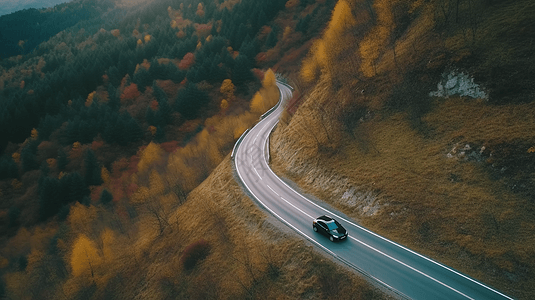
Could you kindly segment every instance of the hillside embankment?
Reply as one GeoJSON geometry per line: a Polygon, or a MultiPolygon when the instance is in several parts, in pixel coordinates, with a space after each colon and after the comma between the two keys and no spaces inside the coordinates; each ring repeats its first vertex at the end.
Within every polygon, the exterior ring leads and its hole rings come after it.
{"type": "Polygon", "coordinates": [[[535,281],[535,207],[532,170],[535,165],[535,120],[534,87],[527,78],[533,78],[531,35],[523,31],[526,25],[531,23],[535,6],[529,2],[457,1],[457,8],[452,1],[372,1],[338,1],[324,35],[315,42],[301,69],[292,79],[297,91],[284,112],[271,140],[271,162],[276,173],[296,182],[304,192],[312,194],[334,206],[367,228],[477,279],[519,299],[533,299],[535,281]]]}

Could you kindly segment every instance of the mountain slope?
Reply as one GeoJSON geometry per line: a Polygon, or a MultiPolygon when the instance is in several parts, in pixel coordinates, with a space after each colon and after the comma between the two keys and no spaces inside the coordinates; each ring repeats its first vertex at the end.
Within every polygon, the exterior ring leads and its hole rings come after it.
{"type": "Polygon", "coordinates": [[[523,34],[527,24],[531,24],[535,6],[529,1],[494,2],[490,1],[356,1],[338,1],[326,31],[314,45],[294,82],[301,92],[290,103],[271,140],[273,165],[279,174],[294,180],[305,190],[334,205],[372,230],[494,286],[511,296],[524,299],[534,298],[530,287],[533,283],[535,212],[532,168],[535,164],[534,105],[533,68],[530,62],[533,58],[532,33],[523,34]],[[485,93],[460,93],[459,86],[470,86],[485,93]],[[450,93],[448,100],[434,95],[440,87],[450,93]]]}
{"type": "Polygon", "coordinates": [[[46,8],[54,6],[58,4],[67,2],[63,0],[30,0],[24,1],[2,0],[0,3],[0,16],[12,13],[21,10],[33,8],[37,9],[42,8],[46,8]]]}

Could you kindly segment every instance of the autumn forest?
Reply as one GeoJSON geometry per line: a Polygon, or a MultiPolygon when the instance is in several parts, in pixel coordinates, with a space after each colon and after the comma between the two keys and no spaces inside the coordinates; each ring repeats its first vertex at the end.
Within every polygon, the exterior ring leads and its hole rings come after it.
{"type": "MultiPolygon", "coordinates": [[[[73,299],[129,298],[133,295],[147,295],[160,299],[182,297],[203,299],[212,292],[222,297],[249,294],[256,285],[265,290],[274,284],[268,278],[283,273],[273,264],[282,259],[266,252],[258,271],[247,275],[251,262],[230,256],[210,264],[222,271],[229,268],[244,272],[243,278],[224,284],[219,271],[201,277],[215,283],[213,289],[199,290],[200,279],[190,274],[200,260],[217,255],[216,246],[228,252],[234,238],[226,236],[223,243],[206,235],[190,236],[194,229],[187,229],[188,217],[178,217],[176,209],[190,202],[190,193],[203,182],[229,153],[236,139],[279,99],[273,69],[282,58],[291,61],[306,54],[301,45],[320,32],[330,16],[335,1],[159,1],[132,3],[102,0],[84,0],[63,4],[44,10],[27,9],[0,18],[1,28],[20,28],[2,32],[0,76],[0,221],[1,239],[0,262],[0,295],[20,299],[73,299]],[[168,244],[169,253],[157,259],[169,259],[169,265],[145,288],[142,284],[154,264],[154,250],[147,248],[152,242],[168,244]],[[177,272],[187,272],[181,276],[173,276],[177,272]],[[20,22],[32,19],[38,23],[20,22]]],[[[200,219],[223,223],[225,215],[212,209],[200,219]]],[[[287,257],[296,255],[284,245],[287,257]]]]}

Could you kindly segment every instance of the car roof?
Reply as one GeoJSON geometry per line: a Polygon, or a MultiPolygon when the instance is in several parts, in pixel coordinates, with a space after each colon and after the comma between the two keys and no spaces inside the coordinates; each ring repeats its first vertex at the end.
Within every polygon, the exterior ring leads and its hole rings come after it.
{"type": "Polygon", "coordinates": [[[334,221],[331,217],[324,215],[319,217],[316,219],[322,220],[327,222],[334,221]]]}

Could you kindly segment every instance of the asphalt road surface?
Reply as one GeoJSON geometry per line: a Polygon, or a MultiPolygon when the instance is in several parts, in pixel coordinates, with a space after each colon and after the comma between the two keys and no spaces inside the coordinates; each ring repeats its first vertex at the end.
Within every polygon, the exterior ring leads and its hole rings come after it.
{"type": "MultiPolygon", "coordinates": [[[[279,178],[270,168],[268,164],[269,157],[268,144],[269,135],[276,124],[283,105],[278,105],[265,115],[262,120],[244,134],[238,141],[232,154],[238,176],[247,192],[267,210],[298,233],[332,256],[383,285],[403,298],[420,299],[511,299],[512,298],[463,274],[376,234],[352,222],[337,211],[325,209],[297,192],[279,178]],[[348,230],[349,237],[346,241],[332,243],[327,237],[312,231],[312,219],[324,214],[334,217],[348,230]]],[[[287,85],[277,82],[281,95],[280,104],[291,98],[292,91],[287,85]]]]}

